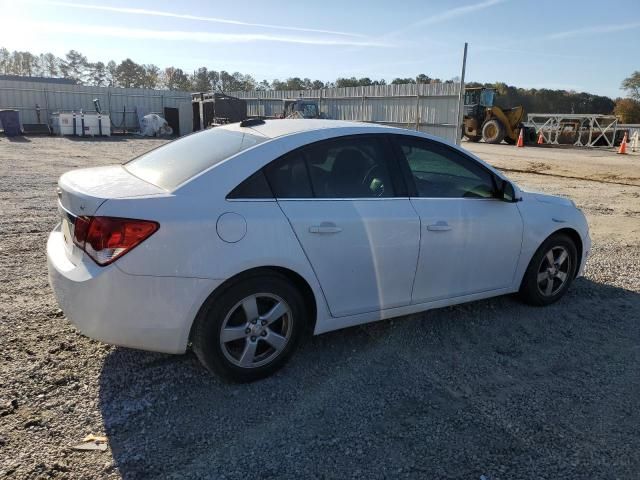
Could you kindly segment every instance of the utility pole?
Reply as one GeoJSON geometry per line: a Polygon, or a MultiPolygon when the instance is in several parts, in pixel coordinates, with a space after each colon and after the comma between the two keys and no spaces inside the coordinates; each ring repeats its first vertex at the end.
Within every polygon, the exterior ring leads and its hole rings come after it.
{"type": "Polygon", "coordinates": [[[461,140],[463,131],[464,104],[465,82],[465,75],[467,55],[468,45],[465,41],[464,48],[462,67],[460,81],[460,86],[458,102],[458,106],[456,132],[456,145],[460,145],[461,140]]]}

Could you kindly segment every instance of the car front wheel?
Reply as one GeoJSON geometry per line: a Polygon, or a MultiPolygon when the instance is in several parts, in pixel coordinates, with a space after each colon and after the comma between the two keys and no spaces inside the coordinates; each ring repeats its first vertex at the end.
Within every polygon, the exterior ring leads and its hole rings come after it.
{"type": "Polygon", "coordinates": [[[297,346],[306,320],[303,299],[297,289],[284,277],[274,273],[249,277],[235,283],[207,300],[196,320],[192,337],[193,350],[205,367],[227,380],[242,382],[251,381],[269,376],[283,366],[297,346]]]}
{"type": "Polygon", "coordinates": [[[571,238],[563,234],[556,234],[548,238],[538,249],[532,259],[524,276],[520,291],[520,296],[526,303],[539,306],[548,305],[557,301],[565,294],[576,274],[578,258],[576,246],[571,238]]]}

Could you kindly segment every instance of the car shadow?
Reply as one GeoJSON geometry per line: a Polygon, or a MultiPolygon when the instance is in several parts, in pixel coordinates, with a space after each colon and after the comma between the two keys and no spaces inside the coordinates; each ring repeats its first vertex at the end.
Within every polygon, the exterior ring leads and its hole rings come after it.
{"type": "MultiPolygon", "coordinates": [[[[512,297],[500,297],[334,332],[308,339],[285,368],[270,378],[250,384],[227,384],[204,371],[193,354],[170,356],[115,347],[106,358],[100,377],[100,408],[115,467],[124,478],[338,478],[355,477],[492,478],[516,471],[528,478],[542,476],[548,453],[574,460],[574,475],[611,477],[622,465],[591,463],[594,450],[605,454],[618,443],[631,451],[640,446],[636,429],[639,419],[637,396],[640,297],[639,293],[579,278],[562,301],[545,308],[525,306],[512,297]]],[[[636,472],[640,462],[637,457],[631,463],[636,472]]]]}
{"type": "Polygon", "coordinates": [[[4,136],[9,142],[16,143],[31,143],[30,139],[22,135],[18,135],[20,136],[4,136]]]}

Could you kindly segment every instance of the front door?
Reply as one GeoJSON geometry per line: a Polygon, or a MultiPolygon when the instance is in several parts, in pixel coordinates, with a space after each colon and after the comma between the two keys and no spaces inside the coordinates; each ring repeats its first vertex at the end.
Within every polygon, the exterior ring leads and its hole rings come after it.
{"type": "Polygon", "coordinates": [[[421,241],[419,258],[412,298],[412,303],[421,303],[503,289],[512,285],[521,250],[523,223],[516,203],[510,203],[495,198],[495,187],[492,173],[483,165],[455,149],[439,143],[408,136],[398,136],[397,142],[402,164],[414,189],[411,201],[421,219],[421,241]]]}
{"type": "Polygon", "coordinates": [[[400,195],[402,189],[398,171],[385,139],[370,135],[361,135],[320,142],[296,151],[268,166],[266,170],[267,177],[283,211],[289,220],[316,274],[333,316],[344,316],[406,305],[411,303],[411,292],[419,250],[420,221],[408,197],[400,195]]]}

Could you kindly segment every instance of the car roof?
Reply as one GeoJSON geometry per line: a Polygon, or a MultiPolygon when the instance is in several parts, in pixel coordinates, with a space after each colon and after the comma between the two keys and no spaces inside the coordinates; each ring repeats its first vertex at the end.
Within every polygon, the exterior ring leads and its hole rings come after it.
{"type": "Polygon", "coordinates": [[[361,122],[321,119],[277,119],[273,120],[264,120],[264,123],[241,128],[240,123],[230,124],[218,127],[229,130],[241,131],[268,138],[274,138],[297,133],[318,130],[333,128],[378,128],[381,130],[395,130],[395,128],[383,125],[361,122]]]}

